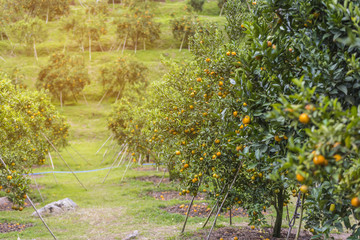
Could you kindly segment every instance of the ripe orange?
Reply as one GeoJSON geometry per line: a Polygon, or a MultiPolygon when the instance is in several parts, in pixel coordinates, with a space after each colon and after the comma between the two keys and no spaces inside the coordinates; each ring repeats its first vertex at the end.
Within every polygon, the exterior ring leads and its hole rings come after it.
{"type": "Polygon", "coordinates": [[[176,151],[175,153],[176,155],[180,155],[182,153],[180,151],[176,151]]]}
{"type": "Polygon", "coordinates": [[[12,176],[7,176],[7,179],[10,180],[12,179],[12,176]]]}
{"type": "Polygon", "coordinates": [[[277,135],[274,137],[275,141],[280,142],[281,142],[282,138],[281,138],[277,135]]]}
{"type": "Polygon", "coordinates": [[[342,156],[338,154],[336,154],[333,156],[336,161],[340,161],[342,158],[342,156]]]}
{"type": "Polygon", "coordinates": [[[232,52],[232,54],[231,52],[232,56],[236,56],[236,52],[232,52]]]}
{"type": "Polygon", "coordinates": [[[303,182],[305,179],[301,174],[296,174],[296,178],[299,182],[303,182]]]}
{"type": "Polygon", "coordinates": [[[247,103],[244,102],[243,105],[245,108],[247,105],[247,103]]]}
{"type": "Polygon", "coordinates": [[[215,141],[216,144],[219,144],[220,142],[219,138],[218,140],[217,138],[215,141]]]}
{"type": "Polygon", "coordinates": [[[223,86],[223,82],[221,81],[220,80],[218,85],[220,86],[223,86]]]}
{"type": "Polygon", "coordinates": [[[232,55],[231,54],[229,51],[225,54],[228,56],[232,55]]]}
{"type": "Polygon", "coordinates": [[[217,152],[216,154],[217,156],[221,156],[221,152],[217,152]]]}
{"type": "Polygon", "coordinates": [[[237,117],[238,113],[237,111],[234,111],[233,114],[234,117],[237,117]]]}
{"type": "Polygon", "coordinates": [[[317,165],[324,165],[326,164],[327,166],[326,161],[327,161],[324,156],[320,155],[316,156],[313,158],[313,160],[314,164],[317,165]]]}
{"type": "Polygon", "coordinates": [[[306,185],[302,185],[300,188],[300,191],[303,193],[307,193],[308,191],[308,187],[306,185]]]}
{"type": "Polygon", "coordinates": [[[202,80],[202,78],[197,78],[197,80],[196,78],[197,82],[201,82],[202,80]]]}
{"type": "Polygon", "coordinates": [[[243,119],[242,122],[244,124],[249,124],[251,120],[250,121],[250,116],[246,115],[243,119]]]}
{"type": "Polygon", "coordinates": [[[310,117],[307,115],[309,114],[303,113],[299,116],[299,121],[304,124],[308,124],[310,121],[310,117]]]}
{"type": "Polygon", "coordinates": [[[354,197],[353,199],[352,197],[351,204],[351,205],[357,208],[358,207],[360,207],[360,199],[358,197],[354,197]]]}
{"type": "Polygon", "coordinates": [[[270,47],[272,46],[272,42],[271,41],[267,41],[267,46],[270,47]]]}
{"type": "Polygon", "coordinates": [[[209,57],[208,59],[207,57],[206,62],[210,62],[211,61],[209,57]]]}

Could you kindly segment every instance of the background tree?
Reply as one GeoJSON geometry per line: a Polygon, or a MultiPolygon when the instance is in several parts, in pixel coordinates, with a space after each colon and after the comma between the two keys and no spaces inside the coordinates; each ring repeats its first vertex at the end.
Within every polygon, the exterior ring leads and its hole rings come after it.
{"type": "Polygon", "coordinates": [[[119,39],[124,39],[123,49],[125,48],[128,38],[131,39],[134,47],[135,53],[137,49],[140,42],[142,41],[144,49],[146,49],[146,43],[152,43],[156,40],[160,38],[160,24],[153,21],[154,14],[149,11],[151,10],[134,9],[129,14],[125,14],[121,19],[117,20],[117,34],[119,39]]]}
{"type": "Polygon", "coordinates": [[[187,15],[176,19],[171,20],[172,30],[173,35],[175,39],[181,41],[180,50],[182,49],[184,43],[188,45],[190,37],[191,37],[195,34],[196,30],[200,30],[201,26],[201,24],[199,20],[196,16],[191,15],[187,15]]]}
{"type": "Polygon", "coordinates": [[[202,12],[203,10],[203,6],[205,2],[205,0],[189,0],[187,3],[194,11],[198,12],[202,12]]]}
{"type": "Polygon", "coordinates": [[[44,41],[47,37],[47,32],[45,28],[44,27],[44,22],[38,18],[30,18],[27,20],[22,20],[18,21],[11,26],[11,37],[15,39],[19,42],[25,44],[26,47],[33,47],[34,55],[37,61],[38,59],[36,48],[36,44],[44,41]]]}
{"type": "Polygon", "coordinates": [[[124,58],[118,58],[116,62],[112,64],[107,65],[101,69],[101,81],[103,86],[106,91],[103,98],[104,98],[106,94],[111,93],[117,93],[116,101],[123,96],[125,88],[131,86],[133,92],[137,89],[146,87],[146,80],[145,75],[146,77],[147,68],[142,64],[134,61],[130,61],[124,58]]]}
{"type": "Polygon", "coordinates": [[[36,86],[39,89],[47,89],[51,93],[53,97],[59,98],[62,105],[71,94],[77,101],[77,95],[81,93],[85,86],[89,84],[90,82],[89,76],[82,56],[71,56],[67,54],[61,53],[54,53],[50,58],[49,62],[47,66],[43,67],[39,74],[36,86]]]}

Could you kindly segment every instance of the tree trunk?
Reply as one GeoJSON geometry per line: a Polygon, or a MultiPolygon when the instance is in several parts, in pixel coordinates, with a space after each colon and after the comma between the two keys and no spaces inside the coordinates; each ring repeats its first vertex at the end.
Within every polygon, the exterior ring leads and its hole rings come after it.
{"type": "Polygon", "coordinates": [[[144,46],[144,50],[146,50],[146,43],[144,38],[143,42],[144,40],[143,44],[144,46]]]}
{"type": "Polygon", "coordinates": [[[61,109],[63,106],[63,102],[62,95],[62,91],[60,91],[60,97],[61,109]]]}
{"type": "Polygon", "coordinates": [[[118,93],[115,103],[117,102],[121,93],[121,89],[118,93]]]}
{"type": "Polygon", "coordinates": [[[72,92],[73,96],[77,104],[78,101],[76,97],[76,96],[72,90],[72,92]]]}
{"type": "Polygon", "coordinates": [[[300,212],[301,210],[300,214],[299,225],[296,235],[295,240],[298,240],[300,236],[300,233],[302,224],[303,212],[304,208],[305,194],[302,194],[301,208],[300,212]]]}
{"type": "Polygon", "coordinates": [[[220,16],[221,16],[225,5],[226,3],[227,2],[223,3],[220,13],[219,17],[220,16]]]}
{"type": "Polygon", "coordinates": [[[91,62],[91,34],[89,34],[89,59],[91,62]]]}
{"type": "Polygon", "coordinates": [[[138,37],[136,36],[135,49],[135,55],[136,53],[137,47],[138,37]]]}
{"type": "Polygon", "coordinates": [[[113,2],[113,11],[115,7],[115,0],[111,1],[113,2]]]}
{"type": "Polygon", "coordinates": [[[126,46],[126,44],[128,33],[125,38],[124,43],[122,50],[122,55],[126,46]]]}
{"type": "Polygon", "coordinates": [[[33,42],[34,54],[35,58],[38,63],[38,58],[36,49],[36,45],[35,38],[33,42]]]}
{"type": "Polygon", "coordinates": [[[49,11],[49,6],[47,9],[46,21],[46,25],[48,23],[49,11]]]}
{"type": "Polygon", "coordinates": [[[276,217],[275,223],[273,231],[273,237],[280,237],[281,235],[281,230],[283,211],[284,197],[283,193],[283,189],[281,189],[279,193],[275,194],[275,201],[276,217]]]}
{"type": "Polygon", "coordinates": [[[179,53],[182,49],[185,38],[186,34],[185,32],[181,43],[181,45],[179,51],[179,53]]]}

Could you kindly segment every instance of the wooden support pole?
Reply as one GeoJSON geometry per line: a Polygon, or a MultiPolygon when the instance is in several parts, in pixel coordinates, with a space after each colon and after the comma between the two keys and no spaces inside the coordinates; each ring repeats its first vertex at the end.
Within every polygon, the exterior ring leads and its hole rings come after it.
{"type": "Polygon", "coordinates": [[[240,165],[234,178],[224,198],[219,208],[215,217],[215,219],[212,226],[206,239],[207,240],[209,240],[212,232],[216,224],[217,218],[226,200],[228,195],[234,184],[240,171],[242,164],[241,162],[240,165]]]}
{"type": "Polygon", "coordinates": [[[80,156],[80,157],[90,165],[91,165],[90,161],[89,163],[88,160],[81,155],[76,149],[72,147],[72,145],[69,146],[80,156]]]}
{"type": "Polygon", "coordinates": [[[105,142],[98,150],[95,154],[97,154],[103,147],[108,141],[108,139],[109,141],[112,136],[111,134],[109,137],[105,142]]]}
{"type": "Polygon", "coordinates": [[[120,151],[117,157],[113,162],[113,163],[108,172],[104,178],[102,183],[104,183],[109,174],[112,169],[114,165],[117,161],[120,156],[121,152],[122,151],[120,151]]]}
{"type": "Polygon", "coordinates": [[[51,145],[58,155],[62,160],[68,168],[72,173],[77,180],[84,189],[87,190],[87,189],[79,179],[72,169],[70,167],[66,161],[65,161],[56,148],[52,143],[46,136],[45,134],[41,132],[41,133],[44,137],[49,143],[51,145]]]}
{"type": "MultiPolygon", "coordinates": [[[[194,195],[190,203],[186,216],[186,218],[184,222],[183,227],[181,231],[181,235],[182,234],[184,233],[188,218],[189,217],[191,208],[195,199],[196,195],[194,195]]],[[[200,187],[202,179],[201,178],[198,185],[198,189],[200,187]]]]}
{"type": "Polygon", "coordinates": [[[53,161],[49,150],[48,152],[49,158],[51,162],[51,164],[53,171],[52,171],[56,184],[58,184],[54,171],[54,166],[53,161]]]}

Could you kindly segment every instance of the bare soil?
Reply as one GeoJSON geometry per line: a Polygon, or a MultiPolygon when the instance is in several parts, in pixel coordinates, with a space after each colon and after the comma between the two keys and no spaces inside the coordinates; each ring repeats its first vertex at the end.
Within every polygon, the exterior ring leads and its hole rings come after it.
{"type": "MultiPolygon", "coordinates": [[[[0,211],[16,211],[12,209],[13,204],[9,199],[5,198],[1,198],[2,200],[0,202],[0,211]]],[[[31,205],[29,201],[27,200],[25,200],[24,207],[31,207],[31,205]]]]}
{"type": "MultiPolygon", "coordinates": [[[[206,203],[194,203],[190,211],[189,216],[192,217],[207,217],[211,210],[213,208],[206,203]]],[[[179,214],[186,215],[188,210],[189,205],[187,204],[177,204],[179,205],[172,206],[165,208],[166,211],[170,213],[175,213],[179,214]]],[[[239,216],[244,217],[248,216],[245,210],[241,208],[235,208],[231,210],[231,216],[234,217],[239,216]]],[[[220,213],[220,216],[229,217],[230,217],[230,211],[226,211],[228,212],[224,212],[220,213]]],[[[217,213],[214,211],[213,215],[217,213]]]]}
{"type": "MultiPolygon", "coordinates": [[[[137,177],[136,180],[148,182],[154,182],[152,183],[157,184],[161,181],[162,177],[158,176],[140,176],[142,177],[137,177]]],[[[170,183],[170,182],[169,178],[164,178],[162,181],[162,183],[166,184],[170,183]]]]}
{"type": "MultiPolygon", "coordinates": [[[[191,200],[192,198],[193,197],[188,194],[186,195],[179,195],[179,192],[175,191],[164,191],[160,192],[150,192],[147,194],[153,197],[157,200],[167,201],[170,200],[174,199],[185,200],[191,200]]],[[[205,197],[206,195],[202,193],[201,193],[196,196],[195,200],[205,200],[205,197]]]]}
{"type": "MultiPolygon", "coordinates": [[[[225,240],[233,240],[236,236],[240,240],[257,240],[261,239],[280,240],[285,240],[287,233],[288,229],[282,229],[281,238],[276,238],[272,237],[272,229],[260,229],[262,230],[255,229],[253,230],[249,227],[238,228],[228,227],[222,227],[224,228],[215,229],[212,233],[210,240],[218,240],[221,238],[225,240]]],[[[209,231],[208,228],[207,230],[203,230],[196,232],[193,236],[189,238],[184,238],[187,239],[196,240],[205,239],[209,231]]],[[[311,239],[312,234],[306,231],[301,231],[300,235],[299,240],[307,240],[311,239]]],[[[295,239],[295,232],[292,232],[289,239],[295,239]]]]}

